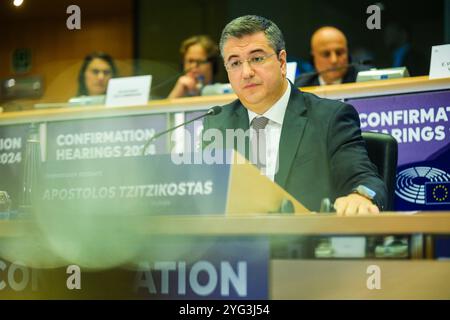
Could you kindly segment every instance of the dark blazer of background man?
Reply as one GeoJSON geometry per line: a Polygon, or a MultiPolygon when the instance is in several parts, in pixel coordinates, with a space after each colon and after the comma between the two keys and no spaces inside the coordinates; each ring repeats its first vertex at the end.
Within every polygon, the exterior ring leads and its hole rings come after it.
{"type": "Polygon", "coordinates": [[[231,21],[223,31],[220,44],[221,52],[224,59],[230,82],[239,99],[225,106],[219,115],[204,118],[204,132],[211,128],[222,130],[225,138],[225,129],[242,129],[247,130],[249,126],[249,111],[262,116],[290,90],[289,99],[285,108],[278,151],[279,168],[274,178],[276,182],[311,210],[318,210],[322,198],[327,197],[336,200],[335,205],[338,215],[348,215],[370,213],[378,213],[378,209],[382,209],[386,200],[386,189],[383,182],[376,173],[376,168],[370,161],[360,132],[358,115],[353,107],[338,101],[322,99],[314,95],[300,92],[286,79],[286,53],[281,32],[275,24],[269,20],[258,16],[244,16],[231,21]],[[359,185],[365,186],[376,192],[376,196],[373,200],[352,191],[359,185]]]}
{"type": "Polygon", "coordinates": [[[355,82],[359,71],[368,70],[369,66],[357,65],[351,65],[348,50],[347,39],[343,32],[334,27],[327,26],[320,28],[314,32],[311,38],[311,54],[316,72],[301,75],[296,79],[295,84],[298,87],[326,85],[355,82]]]}
{"type": "MultiPolygon", "coordinates": [[[[319,76],[317,72],[312,72],[310,73],[306,73],[300,76],[295,79],[295,86],[297,87],[318,86],[324,85],[326,84],[321,84],[319,80],[319,76]]],[[[340,83],[352,83],[356,82],[357,75],[361,71],[367,71],[371,67],[367,66],[352,65],[346,68],[346,72],[341,79],[340,83]]]]}

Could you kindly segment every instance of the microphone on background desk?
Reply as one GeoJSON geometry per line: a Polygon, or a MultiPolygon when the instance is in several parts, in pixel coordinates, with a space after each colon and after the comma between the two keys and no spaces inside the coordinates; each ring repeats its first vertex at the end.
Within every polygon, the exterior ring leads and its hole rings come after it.
{"type": "Polygon", "coordinates": [[[190,120],[180,124],[174,127],[172,127],[164,131],[160,132],[156,134],[147,141],[144,146],[142,151],[142,155],[144,156],[146,150],[150,144],[152,142],[161,136],[172,131],[176,130],[176,129],[186,125],[195,121],[203,118],[207,116],[210,116],[217,115],[222,111],[222,107],[220,106],[215,106],[211,108],[210,108],[207,112],[201,115],[190,120]]]}

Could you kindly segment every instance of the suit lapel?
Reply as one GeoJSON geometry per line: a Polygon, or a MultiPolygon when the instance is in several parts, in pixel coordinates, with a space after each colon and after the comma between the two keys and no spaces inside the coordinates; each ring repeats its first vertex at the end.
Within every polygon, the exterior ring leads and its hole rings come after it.
{"type": "Polygon", "coordinates": [[[238,103],[235,107],[235,109],[233,115],[232,123],[230,127],[230,128],[237,129],[242,129],[245,131],[249,129],[249,121],[248,112],[246,108],[240,103],[238,103]]]}
{"type": "Polygon", "coordinates": [[[292,165],[300,145],[307,122],[305,101],[303,97],[296,87],[292,86],[291,89],[291,94],[284,118],[279,147],[279,168],[277,173],[275,176],[275,180],[280,186],[285,187],[292,165]]]}

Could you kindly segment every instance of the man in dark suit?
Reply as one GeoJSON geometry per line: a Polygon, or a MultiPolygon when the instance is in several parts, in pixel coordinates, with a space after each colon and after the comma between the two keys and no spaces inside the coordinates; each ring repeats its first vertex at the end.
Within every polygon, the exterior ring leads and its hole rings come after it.
{"type": "Polygon", "coordinates": [[[335,201],[335,209],[339,215],[349,215],[369,213],[378,213],[384,206],[386,199],[386,189],[375,168],[368,158],[364,143],[360,133],[358,114],[352,106],[337,101],[322,99],[314,95],[300,92],[286,79],[286,52],[282,33],[272,21],[258,16],[244,16],[234,20],[227,25],[222,33],[220,48],[230,82],[239,99],[225,106],[219,115],[205,118],[204,125],[204,133],[211,129],[220,129],[223,137],[227,137],[226,130],[249,129],[251,125],[255,134],[250,134],[250,145],[252,150],[262,145],[264,151],[257,150],[256,154],[266,159],[262,163],[263,172],[311,210],[318,210],[322,198],[328,197],[335,201]]]}
{"type": "Polygon", "coordinates": [[[326,85],[355,82],[358,72],[364,70],[368,70],[369,67],[354,65],[349,65],[350,61],[348,51],[347,39],[343,32],[334,27],[327,26],[320,28],[314,32],[311,38],[311,54],[316,72],[301,75],[296,79],[295,84],[298,87],[326,85]]]}

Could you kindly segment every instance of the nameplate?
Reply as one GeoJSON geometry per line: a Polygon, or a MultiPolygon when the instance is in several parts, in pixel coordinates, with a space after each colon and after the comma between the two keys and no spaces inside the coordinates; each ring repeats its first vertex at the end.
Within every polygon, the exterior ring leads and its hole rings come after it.
{"type": "Polygon", "coordinates": [[[176,164],[170,154],[127,159],[123,158],[94,160],[74,161],[69,164],[63,162],[55,161],[49,161],[43,164],[41,189],[39,195],[40,208],[45,211],[70,212],[74,214],[80,213],[105,214],[142,214],[146,215],[187,214],[225,214],[230,172],[230,164],[184,164],[176,164]]]}
{"type": "Polygon", "coordinates": [[[450,44],[445,44],[447,45],[443,45],[433,46],[432,48],[429,78],[432,79],[443,78],[450,77],[450,44]]]}
{"type": "Polygon", "coordinates": [[[106,106],[110,107],[131,106],[146,105],[149,98],[152,76],[150,75],[144,75],[146,76],[126,77],[120,78],[116,78],[109,80],[107,92],[106,102],[106,106]]]}

